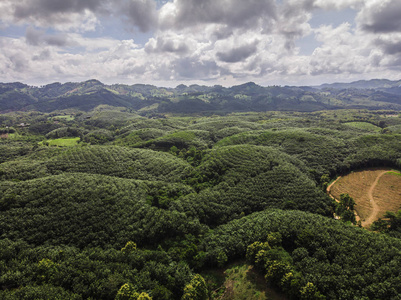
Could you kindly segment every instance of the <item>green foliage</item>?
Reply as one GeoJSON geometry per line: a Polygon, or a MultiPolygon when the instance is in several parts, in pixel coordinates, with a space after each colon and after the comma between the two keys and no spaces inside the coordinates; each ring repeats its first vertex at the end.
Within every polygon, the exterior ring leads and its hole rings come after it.
{"type": "Polygon", "coordinates": [[[109,131],[105,129],[101,129],[93,131],[92,131],[83,136],[83,141],[87,143],[89,143],[93,145],[99,145],[104,144],[113,140],[114,138],[112,132],[109,131]]]}
{"type": "Polygon", "coordinates": [[[202,162],[186,181],[190,185],[194,187],[198,194],[190,194],[175,201],[172,207],[189,215],[195,216],[205,223],[214,226],[225,222],[231,219],[270,207],[307,210],[326,215],[330,214],[330,206],[331,201],[321,190],[317,189],[315,182],[306,175],[302,173],[300,168],[305,168],[302,163],[275,149],[261,146],[243,145],[222,147],[214,149],[207,154],[202,162]]]}
{"type": "MultiPolygon", "coordinates": [[[[373,124],[366,122],[347,122],[349,123],[344,123],[345,125],[360,129],[368,131],[379,132],[380,132],[380,127],[384,126],[383,125],[382,123],[377,126],[373,124]]],[[[383,122],[385,121],[380,121],[383,122]]]]}
{"type": "Polygon", "coordinates": [[[139,143],[135,146],[143,148],[149,148],[162,151],[168,151],[174,146],[180,149],[186,149],[193,148],[206,149],[211,143],[210,134],[208,131],[194,130],[188,131],[179,131],[167,134],[161,137],[154,139],[152,139],[142,143],[139,143]]]}
{"type": "Polygon", "coordinates": [[[149,294],[154,299],[165,299],[166,294],[168,299],[181,299],[185,285],[189,284],[193,274],[185,264],[174,261],[163,251],[137,250],[127,255],[116,249],[88,248],[81,250],[68,246],[43,246],[33,247],[21,241],[15,242],[3,238],[0,242],[0,262],[1,268],[0,284],[2,288],[0,295],[1,299],[41,299],[115,299],[120,290],[120,296],[131,296],[136,292],[136,298],[149,299],[149,294]],[[126,288],[121,288],[126,284],[126,288]]]}
{"type": "Polygon", "coordinates": [[[192,171],[192,167],[188,163],[176,158],[171,154],[142,149],[131,149],[123,147],[111,146],[88,146],[84,147],[74,147],[66,149],[57,155],[51,150],[47,151],[39,160],[27,156],[26,159],[16,160],[7,164],[0,165],[1,171],[0,175],[2,179],[18,179],[23,180],[64,173],[76,172],[94,174],[100,174],[126,178],[145,180],[161,180],[169,182],[178,182],[192,171]],[[46,153],[51,157],[46,157],[46,153]]]}
{"type": "Polygon", "coordinates": [[[46,138],[49,139],[54,139],[72,137],[80,137],[84,135],[86,131],[80,128],[72,127],[62,127],[52,131],[47,134],[46,133],[46,138]]]}
{"type": "Polygon", "coordinates": [[[45,243],[75,245],[79,247],[115,245],[120,247],[125,244],[127,240],[134,240],[140,244],[155,244],[165,239],[189,233],[197,234],[203,229],[198,220],[192,220],[183,214],[176,211],[169,212],[149,205],[146,200],[148,187],[146,182],[115,178],[106,176],[82,174],[68,174],[36,179],[18,183],[12,182],[3,182],[0,188],[0,205],[2,213],[0,215],[0,230],[2,238],[22,238],[31,243],[38,245],[45,243]]]}
{"type": "MultiPolygon", "coordinates": [[[[0,116],[0,128],[12,127],[15,132],[1,137],[0,145],[0,299],[114,299],[124,284],[139,299],[180,299],[184,297],[204,297],[208,292],[202,280],[193,274],[209,267],[223,267],[234,260],[247,257],[271,284],[293,299],[336,299],[396,299],[401,292],[400,277],[400,241],[387,236],[400,236],[399,213],[392,213],[378,223],[378,229],[385,234],[374,234],[331,219],[335,210],[345,220],[352,220],[354,203],[346,196],[337,207],[324,191],[331,178],[350,169],[380,165],[401,166],[401,152],[400,135],[390,132],[383,134],[347,126],[343,122],[366,122],[395,129],[401,122],[400,118],[386,116],[395,112],[337,110],[309,113],[288,112],[238,113],[225,116],[181,116],[161,115],[157,110],[181,105],[189,96],[198,107],[218,107],[244,110],[247,106],[263,109],[267,106],[282,108],[290,102],[299,107],[317,108],[324,99],[316,95],[304,94],[298,99],[299,90],[284,89],[293,98],[278,106],[284,90],[278,87],[266,89],[253,84],[227,89],[215,86],[213,94],[208,94],[208,88],[198,86],[180,87],[187,95],[175,94],[149,86],[119,86],[107,87],[96,81],[90,81],[84,84],[57,84],[44,88],[49,95],[40,106],[47,111],[50,97],[61,97],[57,102],[66,100],[65,106],[79,105],[82,92],[88,93],[88,107],[94,106],[100,94],[105,103],[112,98],[125,105],[129,96],[138,98],[126,109],[102,105],[89,112],[61,111],[50,114],[31,112],[4,114],[0,116]],[[46,135],[51,139],[87,137],[87,141],[70,148],[40,146],[46,135]],[[141,109],[149,118],[139,116],[131,111],[141,109]],[[77,90],[68,97],[64,95],[72,87],[77,90]],[[74,119],[53,117],[73,114],[74,119]],[[166,102],[157,109],[159,100],[166,102]],[[267,92],[266,98],[257,94],[267,92]],[[92,145],[86,142],[109,145],[92,145]]],[[[40,91],[32,91],[33,98],[39,96],[40,91]]],[[[194,108],[183,105],[183,111],[194,108]]]]}
{"type": "Polygon", "coordinates": [[[228,137],[218,142],[215,146],[222,146],[240,144],[247,144],[271,146],[277,147],[282,151],[305,162],[309,168],[322,175],[328,172],[333,172],[342,165],[342,160],[351,152],[352,148],[341,139],[331,137],[324,133],[319,134],[315,133],[311,133],[304,129],[286,129],[278,131],[251,131],[228,137]]]}
{"type": "Polygon", "coordinates": [[[301,289],[300,294],[300,299],[311,300],[318,300],[322,299],[323,300],[327,298],[320,294],[320,293],[313,284],[314,283],[309,282],[301,289]]]}
{"type": "Polygon", "coordinates": [[[184,293],[181,299],[184,300],[204,300],[208,299],[208,292],[207,288],[206,283],[202,276],[198,274],[195,274],[192,278],[189,284],[186,285],[184,289],[184,293]]]}
{"type": "Polygon", "coordinates": [[[310,281],[318,291],[328,299],[384,299],[396,299],[401,290],[401,286],[396,279],[400,276],[401,261],[399,259],[401,252],[401,240],[377,234],[324,217],[307,213],[292,211],[269,210],[251,215],[228,223],[217,228],[206,236],[204,240],[207,257],[210,264],[216,263],[216,248],[226,252],[229,260],[239,257],[244,257],[248,246],[256,241],[265,241],[269,232],[279,232],[282,237],[282,248],[292,256],[293,275],[284,274],[279,284],[291,290],[291,285],[287,283],[294,281],[292,286],[297,288],[298,293],[310,281]]]}
{"type": "Polygon", "coordinates": [[[250,262],[254,263],[257,259],[257,254],[260,258],[260,254],[258,254],[262,251],[264,252],[270,250],[271,248],[268,242],[258,242],[258,241],[253,243],[247,247],[246,256],[247,260],[250,262]]]}
{"type": "Polygon", "coordinates": [[[53,139],[47,140],[41,143],[47,146],[53,146],[68,147],[72,147],[77,145],[80,140],[80,138],[79,137],[75,138],[65,138],[53,139]]]}
{"type": "Polygon", "coordinates": [[[400,238],[401,236],[401,210],[400,210],[396,212],[397,213],[387,211],[383,219],[380,219],[376,221],[372,224],[370,229],[374,231],[377,231],[389,234],[389,235],[400,238]]]}
{"type": "MultiPolygon", "coordinates": [[[[273,233],[269,233],[267,237],[268,242],[256,242],[248,246],[246,255],[248,260],[256,266],[259,271],[265,274],[265,279],[269,285],[273,286],[279,289],[284,293],[291,297],[299,299],[315,299],[314,296],[321,297],[320,292],[311,283],[307,283],[305,287],[301,288],[301,282],[304,280],[301,273],[295,269],[291,255],[281,246],[282,236],[278,231],[273,233]],[[272,247],[268,245],[270,241],[272,247]]],[[[323,296],[321,299],[325,299],[323,296]]]]}
{"type": "MultiPolygon", "coordinates": [[[[346,86],[342,85],[326,86],[323,90],[310,87],[283,87],[277,86],[263,87],[251,82],[227,88],[216,86],[210,87],[195,85],[188,87],[167,88],[141,84],[130,85],[120,84],[107,85],[95,80],[90,80],[85,82],[75,83],[55,83],[40,87],[36,87],[15,83],[2,83],[0,89],[0,111],[32,109],[49,112],[62,109],[78,109],[84,111],[90,111],[97,107],[122,108],[129,110],[137,110],[140,114],[157,115],[164,113],[224,113],[258,111],[320,111],[326,109],[332,109],[356,107],[371,109],[400,109],[399,81],[388,81],[385,86],[373,86],[369,84],[356,88],[351,84],[346,86]]],[[[122,119],[127,117],[121,113],[117,118],[122,119]]]]}
{"type": "Polygon", "coordinates": [[[356,225],[356,219],[355,215],[354,208],[356,204],[352,197],[351,197],[347,194],[341,194],[340,196],[340,200],[336,207],[336,214],[345,222],[349,221],[356,225]]]}
{"type": "Polygon", "coordinates": [[[80,295],[73,293],[67,291],[61,287],[57,287],[47,284],[42,285],[30,285],[24,286],[10,292],[8,291],[0,291],[0,298],[5,300],[26,299],[35,299],[57,300],[62,299],[77,300],[81,300],[83,299],[80,295]]]}
{"type": "Polygon", "coordinates": [[[115,300],[137,300],[140,294],[135,290],[136,289],[129,284],[127,283],[122,286],[121,287],[117,293],[115,300]]]}
{"type": "Polygon", "coordinates": [[[136,243],[135,243],[131,241],[130,241],[120,250],[125,254],[129,254],[134,251],[135,251],[137,247],[136,243]]]}

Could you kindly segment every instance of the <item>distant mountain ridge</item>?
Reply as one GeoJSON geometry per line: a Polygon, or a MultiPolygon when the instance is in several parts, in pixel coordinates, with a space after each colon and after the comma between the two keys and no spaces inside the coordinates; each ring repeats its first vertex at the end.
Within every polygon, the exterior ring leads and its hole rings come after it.
{"type": "Polygon", "coordinates": [[[388,89],[397,88],[401,87],[401,80],[396,81],[392,81],[387,79],[374,79],[370,80],[362,80],[356,81],[349,83],[341,83],[323,84],[317,87],[318,88],[322,89],[326,88],[345,89],[353,88],[360,89],[388,89]]]}
{"type": "Polygon", "coordinates": [[[128,108],[141,114],[162,113],[223,113],[253,111],[313,111],[329,109],[354,108],[401,110],[401,81],[392,81],[384,79],[362,80],[349,83],[342,83],[324,84],[316,87],[274,86],[264,87],[251,82],[227,88],[219,85],[211,86],[192,85],[188,86],[181,84],[174,88],[157,87],[153,85],[141,84],[128,85],[122,84],[107,85],[95,79],[82,82],[54,83],[38,87],[32,86],[21,83],[0,83],[0,112],[36,110],[46,112],[67,109],[74,109],[88,111],[100,105],[105,105],[128,108]]]}

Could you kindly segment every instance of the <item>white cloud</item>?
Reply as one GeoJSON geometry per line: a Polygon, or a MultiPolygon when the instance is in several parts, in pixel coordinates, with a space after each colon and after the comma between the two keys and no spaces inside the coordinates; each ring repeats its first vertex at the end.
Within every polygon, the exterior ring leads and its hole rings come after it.
{"type": "Polygon", "coordinates": [[[235,84],[245,81],[271,82],[286,81],[294,83],[336,78],[370,77],[379,74],[395,75],[401,64],[401,30],[398,26],[400,2],[395,0],[254,0],[250,1],[236,0],[176,0],[164,3],[151,0],[0,0],[0,25],[26,28],[25,36],[13,38],[0,37],[0,80],[33,82],[42,81],[77,81],[95,77],[106,82],[134,82],[161,83],[183,81],[235,84]],[[340,11],[349,7],[359,11],[356,28],[350,25],[353,20],[335,27],[331,26],[312,27],[310,22],[316,10],[340,11]],[[295,46],[297,40],[308,35],[319,43],[312,55],[300,55],[300,49],[295,46]],[[147,32],[146,40],[141,47],[134,42],[138,31],[147,32]],[[113,37],[113,33],[126,29],[124,40],[113,37]],[[100,31],[111,33],[108,37],[102,37],[100,31]],[[108,28],[101,22],[107,19],[108,28]]]}

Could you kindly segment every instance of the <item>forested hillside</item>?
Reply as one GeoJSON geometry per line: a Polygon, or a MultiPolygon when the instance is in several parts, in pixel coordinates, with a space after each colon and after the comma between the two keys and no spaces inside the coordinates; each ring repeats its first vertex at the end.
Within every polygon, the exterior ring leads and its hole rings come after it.
{"type": "Polygon", "coordinates": [[[126,85],[118,84],[106,85],[97,80],[89,80],[84,82],[54,83],[38,87],[30,86],[20,83],[0,83],[0,112],[23,111],[33,111],[49,112],[65,109],[77,109],[88,112],[100,105],[107,105],[115,107],[124,107],[144,116],[168,113],[195,113],[224,114],[232,112],[295,111],[303,111],[308,112],[329,109],[401,109],[401,96],[400,81],[379,80],[361,81],[345,84],[340,83],[315,87],[274,86],[262,87],[252,82],[227,88],[222,86],[179,85],[175,88],[163,88],[145,84],[126,85]]]}
{"type": "MultiPolygon", "coordinates": [[[[398,238],[396,222],[375,233],[369,228],[360,228],[353,218],[353,209],[335,201],[326,194],[326,186],[338,176],[360,169],[386,166],[401,170],[401,118],[398,110],[315,110],[329,107],[325,100],[298,100],[299,90],[278,87],[264,88],[249,84],[228,89],[220,87],[179,86],[175,89],[162,89],[143,85],[129,86],[106,86],[94,80],[79,84],[55,84],[35,89],[24,85],[2,86],[1,111],[10,111],[0,115],[0,299],[202,299],[224,297],[215,293],[218,283],[208,276],[210,269],[220,270],[235,261],[246,261],[266,279],[265,283],[288,299],[400,299],[401,242],[398,238]],[[266,110],[266,102],[256,102],[260,94],[269,92],[280,100],[280,93],[294,93],[294,98],[272,102],[272,108],[287,102],[308,104],[307,112],[247,112],[227,113],[226,109],[245,111],[250,107],[266,110]],[[198,106],[210,106],[210,111],[203,114],[181,114],[198,106]],[[118,102],[98,102],[97,93],[113,96],[118,102]],[[19,98],[20,102],[8,102],[6,94],[19,98]],[[238,100],[233,102],[221,96],[223,92],[238,100]],[[182,105],[192,93],[197,93],[187,105],[182,105]],[[27,111],[12,111],[24,107],[27,111]]],[[[380,101],[369,96],[374,106],[380,101]]]]}

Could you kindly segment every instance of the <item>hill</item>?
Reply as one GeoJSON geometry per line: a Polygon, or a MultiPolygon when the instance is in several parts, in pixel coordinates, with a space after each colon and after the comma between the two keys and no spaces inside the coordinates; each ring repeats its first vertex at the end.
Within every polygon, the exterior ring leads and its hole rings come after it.
{"type": "Polygon", "coordinates": [[[339,83],[315,87],[307,87],[275,86],[263,87],[251,82],[228,88],[217,86],[211,87],[195,85],[188,86],[180,85],[175,88],[165,88],[139,84],[131,85],[124,85],[120,84],[106,85],[96,80],[90,80],[79,83],[54,83],[39,87],[30,86],[20,83],[0,83],[0,112],[6,112],[22,110],[36,110],[44,112],[50,112],[62,109],[76,109],[84,111],[89,111],[100,105],[106,105],[131,109],[143,115],[155,113],[220,113],[259,111],[315,111],[327,109],[352,108],[387,109],[401,109],[401,93],[399,81],[380,80],[362,81],[346,84],[339,83]]]}
{"type": "MultiPolygon", "coordinates": [[[[399,237],[400,211],[394,200],[387,220],[375,221],[377,232],[358,227],[353,218],[357,208],[337,203],[325,193],[328,185],[335,177],[375,167],[401,170],[401,118],[398,110],[327,110],[311,112],[277,111],[223,113],[219,112],[191,114],[155,113],[163,105],[179,105],[191,92],[194,101],[214,106],[219,98],[223,108],[229,101],[215,96],[219,93],[232,93],[240,103],[251,103],[265,91],[280,98],[281,87],[261,87],[251,83],[231,88],[192,86],[164,90],[150,86],[105,86],[94,80],[85,84],[55,85],[46,88],[49,97],[78,97],[81,91],[95,94],[111,87],[119,93],[108,91],[120,99],[126,99],[123,92],[130,88],[142,104],[147,98],[163,100],[155,111],[103,105],[82,112],[76,108],[44,112],[34,110],[9,112],[0,116],[0,299],[121,299],[124,295],[133,299],[218,299],[223,295],[260,295],[270,287],[288,299],[397,299],[401,291],[401,243],[399,237]],[[227,269],[227,279],[212,276],[227,269]],[[180,99],[173,90],[188,93],[180,99]],[[212,99],[205,98],[205,93],[215,93],[212,99]],[[342,217],[334,220],[334,212],[342,217]]],[[[392,188],[400,177],[391,173],[378,182],[372,196],[385,203],[378,193],[397,196],[398,191],[392,188]]],[[[285,88],[287,94],[294,98],[302,88],[285,88]]],[[[20,83],[12,88],[30,89],[20,83]]],[[[337,90],[343,96],[349,92],[337,90]]]]}

